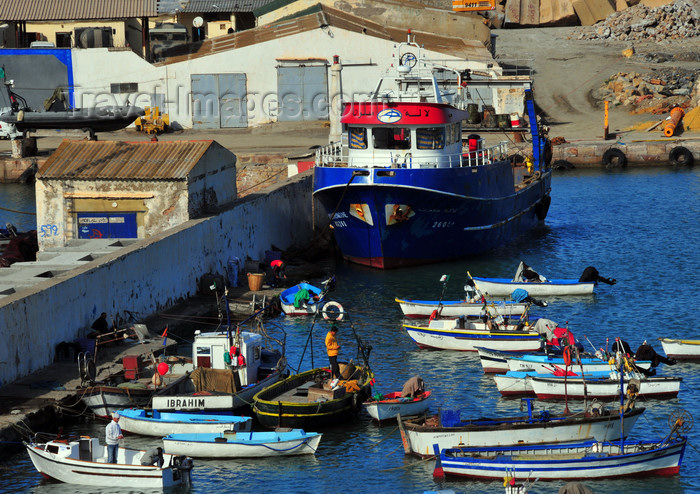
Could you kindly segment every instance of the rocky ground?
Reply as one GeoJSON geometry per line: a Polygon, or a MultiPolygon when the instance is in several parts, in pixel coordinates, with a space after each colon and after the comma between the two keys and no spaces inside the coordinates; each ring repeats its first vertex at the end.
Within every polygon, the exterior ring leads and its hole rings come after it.
{"type": "MultiPolygon", "coordinates": [[[[604,126],[604,100],[610,101],[609,131],[615,133],[643,129],[666,117],[671,107],[678,105],[685,110],[684,122],[686,131],[700,130],[700,50],[700,9],[696,6],[685,12],[684,29],[668,27],[666,7],[657,8],[652,16],[642,4],[612,16],[594,26],[495,30],[497,59],[503,63],[516,60],[519,65],[526,63],[534,70],[535,96],[543,121],[550,126],[550,137],[563,136],[567,141],[602,137],[604,126]],[[650,24],[640,31],[638,25],[640,19],[653,19],[655,29],[652,34],[650,24]],[[630,37],[630,33],[646,32],[647,36],[630,37]],[[664,21],[663,31],[657,24],[664,21]]],[[[667,8],[684,9],[688,0],[679,0],[667,8]]],[[[658,136],[650,131],[649,138],[658,136]]]]}

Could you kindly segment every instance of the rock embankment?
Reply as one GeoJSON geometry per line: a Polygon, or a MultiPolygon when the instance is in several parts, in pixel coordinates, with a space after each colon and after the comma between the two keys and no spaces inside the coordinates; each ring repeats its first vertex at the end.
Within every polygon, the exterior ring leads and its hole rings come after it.
{"type": "MultiPolygon", "coordinates": [[[[677,0],[672,3],[660,7],[652,8],[639,4],[609,15],[606,19],[592,26],[581,27],[575,39],[612,39],[622,41],[632,41],[655,42],[691,38],[700,36],[700,2],[687,0],[677,0]]],[[[700,60],[700,53],[691,54],[700,60]]]]}

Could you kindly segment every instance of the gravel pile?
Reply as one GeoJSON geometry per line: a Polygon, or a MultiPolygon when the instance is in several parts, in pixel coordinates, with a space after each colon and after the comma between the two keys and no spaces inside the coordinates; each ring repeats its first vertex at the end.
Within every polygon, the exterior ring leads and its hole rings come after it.
{"type": "Polygon", "coordinates": [[[591,95],[599,101],[609,100],[615,105],[623,105],[649,109],[657,108],[659,112],[663,112],[673,105],[688,107],[697,104],[698,96],[700,89],[700,80],[697,71],[675,68],[666,68],[643,74],[635,73],[618,73],[613,76],[600,88],[591,95]]]}
{"type": "Polygon", "coordinates": [[[637,41],[656,42],[668,40],[691,38],[700,36],[700,3],[696,0],[678,0],[662,7],[650,8],[641,3],[610,15],[603,21],[593,26],[581,27],[574,39],[607,39],[623,41],[637,41]]]}

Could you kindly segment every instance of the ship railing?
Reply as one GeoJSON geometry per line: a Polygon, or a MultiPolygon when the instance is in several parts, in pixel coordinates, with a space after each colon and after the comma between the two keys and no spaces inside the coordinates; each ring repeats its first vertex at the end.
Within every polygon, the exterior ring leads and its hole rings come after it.
{"type": "MultiPolygon", "coordinates": [[[[492,146],[471,151],[467,147],[463,147],[462,152],[448,154],[442,153],[413,155],[410,151],[407,152],[387,155],[385,164],[378,160],[376,156],[354,156],[349,166],[367,168],[432,168],[472,166],[482,166],[508,158],[508,145],[507,140],[492,146]]],[[[347,148],[340,143],[332,143],[316,149],[316,156],[315,160],[316,166],[332,167],[337,166],[348,166],[347,148]]]]}
{"type": "Polygon", "coordinates": [[[493,146],[470,151],[468,147],[464,147],[462,156],[463,160],[463,166],[473,167],[474,166],[482,166],[506,159],[508,155],[508,145],[507,141],[503,141],[493,146]]]}
{"type": "Polygon", "coordinates": [[[316,166],[335,166],[345,162],[347,162],[347,151],[344,152],[344,147],[341,142],[335,142],[321,147],[316,150],[315,162],[316,166]]]}

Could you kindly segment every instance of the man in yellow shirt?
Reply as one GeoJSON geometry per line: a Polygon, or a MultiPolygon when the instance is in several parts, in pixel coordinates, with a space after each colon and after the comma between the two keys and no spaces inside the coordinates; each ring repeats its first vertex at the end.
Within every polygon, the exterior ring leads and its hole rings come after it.
{"type": "Polygon", "coordinates": [[[336,334],[339,328],[333,322],[326,336],[325,341],[331,369],[331,377],[332,379],[340,377],[340,371],[337,359],[338,354],[341,347],[340,346],[336,338],[336,334]]]}

